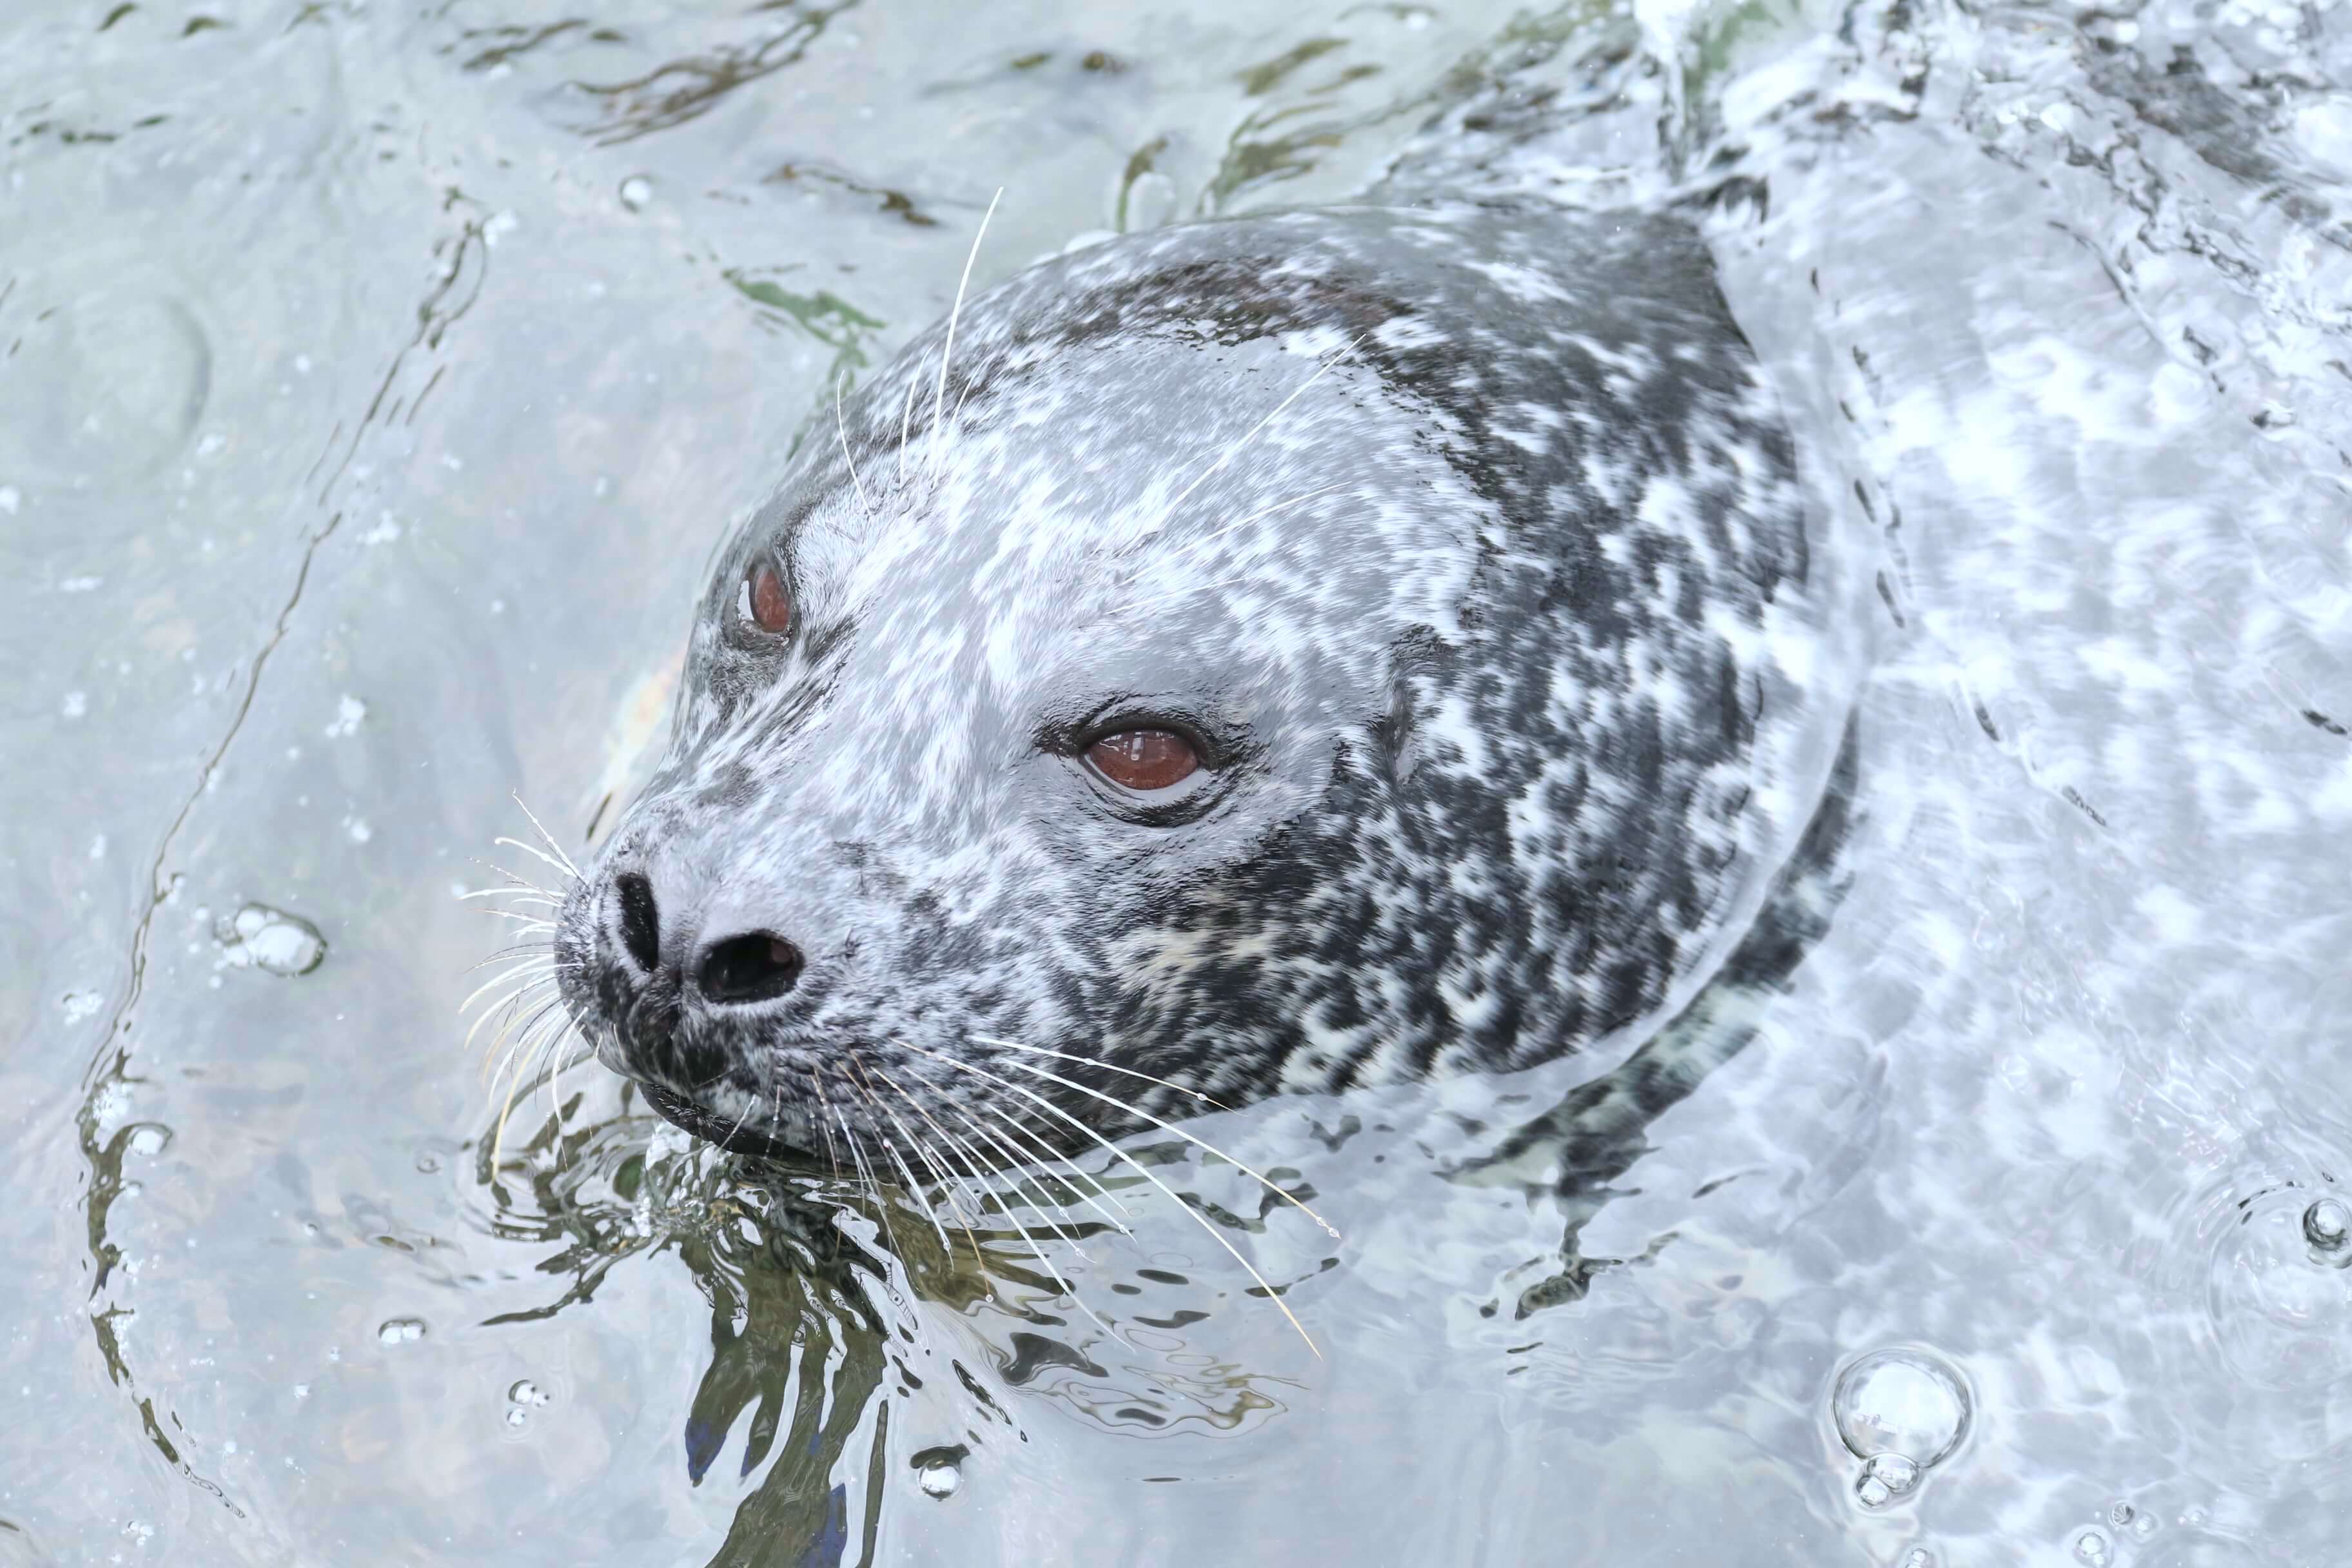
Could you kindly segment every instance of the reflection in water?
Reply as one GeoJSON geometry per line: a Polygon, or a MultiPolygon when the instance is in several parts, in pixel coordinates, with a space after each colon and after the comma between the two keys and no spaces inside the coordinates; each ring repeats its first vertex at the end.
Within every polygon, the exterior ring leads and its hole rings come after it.
{"type": "Polygon", "coordinates": [[[1572,5],[1523,25],[1487,6],[1036,8],[977,53],[944,60],[936,7],[683,6],[604,22],[527,0],[404,8],[294,0],[173,9],[33,0],[1,20],[0,441],[9,775],[0,860],[20,882],[0,927],[8,1288],[0,1563],[301,1561],[586,1561],[1002,1563],[1121,1527],[1188,1560],[1540,1561],[1570,1531],[1595,1560],[1905,1564],[2106,1558],[2132,1568],[2336,1561],[2352,1471],[2342,847],[2347,810],[2343,376],[2352,6],[1572,5]],[[919,1204],[689,1152],[630,1101],[533,1101],[484,1163],[446,1023],[482,942],[447,895],[511,786],[596,778],[563,826],[594,816],[604,732],[648,729],[705,542],[757,494],[833,374],[939,312],[982,194],[1004,183],[1012,258],[1087,230],[1353,190],[1422,112],[1526,65],[1453,123],[1506,139],[1572,120],[1541,189],[1606,199],[1698,173],[1736,309],[1883,537],[1884,657],[1860,731],[1876,852],[1760,1031],[1738,987],[1719,989],[1658,1049],[1580,1091],[1498,1086],[1449,1130],[1388,1103],[1318,1105],[1215,1135],[1340,1223],[1346,1246],[1173,1139],[1130,1149],[1272,1279],[1330,1357],[1315,1363],[1243,1273],[1123,1166],[1088,1163],[1138,1233],[1053,1234],[1091,1210],[1050,1178],[939,1237],[919,1204]],[[1971,1435],[1911,1490],[1868,1509],[1831,1412],[1839,1369],[1893,1345],[1933,1348],[1980,1401],[1971,1435]],[[296,911],[332,951],[300,980],[301,932],[237,928],[246,907],[296,911]]]}
{"type": "MultiPolygon", "coordinates": [[[[673,1257],[709,1303],[709,1351],[681,1434],[684,1471],[695,1486],[719,1471],[760,1480],[741,1500],[713,1564],[871,1563],[885,1491],[903,1479],[889,1465],[893,1409],[919,1408],[929,1430],[949,1426],[962,1440],[916,1450],[905,1479],[931,1499],[950,1495],[974,1449],[1026,1440],[1014,1395],[1045,1397],[1103,1428],[1148,1433],[1189,1427],[1233,1433],[1281,1408],[1283,1381],[1190,1349],[1179,1332],[1225,1306],[1266,1310],[1264,1289],[1234,1289],[1118,1257],[1119,1231],[1083,1214],[1079,1181],[1131,1214],[1161,1194],[1245,1246],[1313,1192],[1286,1171],[1290,1184],[1253,1209],[1234,1201],[1181,1138],[1135,1147],[1072,1173],[1009,1173],[992,1177],[967,1223],[952,1222],[944,1196],[716,1152],[640,1109],[625,1086],[619,1113],[583,1121],[581,1092],[524,1136],[478,1140],[471,1172],[481,1204],[469,1219],[484,1234],[548,1247],[536,1267],[566,1285],[545,1303],[493,1316],[485,1326],[536,1323],[592,1301],[615,1267],[636,1257],[673,1257]]],[[[538,1402],[537,1391],[520,1384],[508,1395],[518,1411],[538,1402]]]]}
{"type": "MultiPolygon", "coordinates": [[[[568,1284],[549,1301],[488,1320],[490,1325],[538,1322],[588,1302],[624,1259],[667,1254],[684,1266],[709,1305],[709,1351],[681,1434],[685,1471],[698,1487],[730,1452],[732,1475],[766,1471],[740,1502],[715,1564],[872,1562],[886,1489],[908,1479],[928,1499],[951,1496],[974,1449],[1024,1441],[1020,1400],[1043,1396],[1104,1430],[1236,1432],[1282,1409],[1288,1382],[1192,1349],[1187,1331],[1249,1307],[1283,1311],[1293,1286],[1341,1262],[1334,1250],[1269,1283],[1257,1245],[1276,1220],[1313,1221],[1328,1243],[1340,1238],[1315,1212],[1316,1191],[1287,1165],[1260,1173],[1181,1128],[1049,1169],[967,1167],[972,1179],[925,1184],[861,1166],[845,1173],[724,1154],[635,1106],[635,1087],[623,1085],[616,1114],[583,1121],[581,1091],[524,1135],[502,1129],[514,1106],[545,1108],[562,1079],[541,1063],[475,1147],[476,1226],[488,1235],[548,1247],[537,1268],[568,1284]],[[1166,1231],[1171,1207],[1209,1230],[1253,1284],[1235,1291],[1155,1264],[1137,1236],[1166,1231]],[[891,1464],[892,1412],[919,1400],[934,1429],[945,1402],[961,1441],[921,1447],[898,1471],[891,1464]]],[[[1568,1217],[1566,1240],[1550,1278],[1521,1293],[1517,1318],[1580,1300],[1612,1259],[1580,1256],[1576,1237],[1641,1152],[1651,1122],[1753,1038],[1758,1010],[1826,928],[1850,875],[1840,860],[1851,830],[1856,750],[1849,737],[1819,812],[1747,937],[1686,1014],[1619,1068],[1581,1086],[1544,1116],[1500,1123],[1484,1152],[1455,1162],[1455,1179],[1486,1185],[1530,1167],[1549,1173],[1542,1189],[1568,1217]]]]}

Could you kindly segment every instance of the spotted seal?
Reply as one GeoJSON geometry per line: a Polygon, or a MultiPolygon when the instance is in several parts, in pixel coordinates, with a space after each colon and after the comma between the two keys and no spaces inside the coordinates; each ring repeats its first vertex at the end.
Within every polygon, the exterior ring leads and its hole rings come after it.
{"type": "Polygon", "coordinates": [[[563,1004],[600,1057],[688,1131],[755,1151],[898,1150],[951,1141],[991,1163],[1029,1149],[994,1133],[1009,1110],[1036,1144],[1276,1094],[1520,1067],[1654,1028],[1702,984],[1749,921],[1822,776],[1815,654],[1832,614],[1790,436],[1693,228],[1669,215],[1580,214],[1543,204],[1444,203],[1282,211],[1133,234],[1047,260],[968,300],[826,416],[724,552],[695,625],[667,756],[563,902],[553,943],[563,1004]]]}

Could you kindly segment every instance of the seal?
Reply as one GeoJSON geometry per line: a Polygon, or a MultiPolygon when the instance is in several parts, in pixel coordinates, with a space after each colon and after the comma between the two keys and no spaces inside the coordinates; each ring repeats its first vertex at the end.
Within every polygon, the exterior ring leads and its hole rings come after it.
{"type": "Polygon", "coordinates": [[[733,1148],[924,1160],[1023,1163],[1033,1152],[1276,1093],[1517,1068],[1654,1030],[1695,994],[1750,921],[1828,772],[1818,658],[1834,614],[1790,437],[1695,230],[1673,216],[1493,202],[1295,210],[1172,226],[1050,258],[959,306],[830,415],[728,545],[695,624],[669,751],[561,908],[552,942],[562,1004],[597,1055],[681,1126],[733,1148]]]}

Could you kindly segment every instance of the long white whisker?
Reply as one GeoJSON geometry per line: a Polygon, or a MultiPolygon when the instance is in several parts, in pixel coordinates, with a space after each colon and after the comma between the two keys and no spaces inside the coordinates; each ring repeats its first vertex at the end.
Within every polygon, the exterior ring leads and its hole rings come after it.
{"type": "Polygon", "coordinates": [[[934,468],[939,465],[946,423],[944,417],[944,395],[950,373],[950,363],[961,307],[976,258],[991,219],[1003,193],[1003,188],[1000,186],[992,200],[969,250],[947,326],[934,401],[934,422],[930,447],[934,468]]]}
{"type": "Polygon", "coordinates": [[[560,844],[520,798],[519,793],[510,793],[511,797],[543,839],[549,848],[575,879],[585,879],[560,844]]]}
{"type": "MultiPolygon", "coordinates": [[[[1067,1166],[1115,1204],[1119,1201],[1067,1157],[1055,1154],[1040,1133],[1003,1112],[992,1110],[988,1114],[1012,1136],[1018,1136],[1024,1144],[1041,1152],[1047,1162],[1057,1162],[1067,1166]]],[[[1133,1236],[1130,1227],[1108,1213],[1083,1185],[1066,1182],[1070,1188],[1110,1226],[1123,1236],[1133,1236]]],[[[1124,1213],[1131,1214],[1122,1203],[1118,1205],[1124,1213]]]]}
{"type": "Polygon", "coordinates": [[[1361,334],[1331,356],[1308,378],[1241,437],[1234,442],[1206,469],[1169,503],[1167,511],[1171,516],[1192,493],[1224,467],[1258,435],[1327,374],[1354,352],[1362,340],[1361,334]]]}
{"type": "MultiPolygon", "coordinates": [[[[961,1120],[983,1140],[994,1146],[998,1153],[1015,1170],[1034,1165],[1037,1162],[1034,1154],[1025,1154],[976,1118],[971,1110],[959,1106],[953,1108],[961,1120]]],[[[1084,1260],[1092,1261],[1076,1237],[1060,1226],[1048,1205],[1029,1205],[1044,1215],[1045,1224],[1084,1260]]]]}
{"type": "Polygon", "coordinates": [[[521,1010],[535,1005],[550,983],[542,980],[527,984],[487,1008],[469,1028],[460,1051],[471,1051],[474,1040],[483,1027],[496,1019],[499,1026],[485,1049],[484,1081],[494,1079],[507,1058],[499,1050],[513,1034],[521,1010]]]}
{"type": "Polygon", "coordinates": [[[509,969],[485,982],[458,1005],[457,1011],[461,1014],[469,1009],[483,994],[527,974],[543,974],[551,976],[556,971],[555,960],[551,956],[544,959],[531,958],[520,960],[509,969]]]}
{"type": "Polygon", "coordinates": [[[908,377],[907,394],[902,408],[901,441],[898,451],[898,478],[902,485],[906,478],[906,455],[911,429],[911,410],[919,384],[917,379],[911,373],[908,377]]]}
{"type": "MultiPolygon", "coordinates": [[[[874,1110],[888,1119],[931,1169],[935,1177],[940,1176],[937,1167],[931,1161],[920,1140],[915,1137],[893,1110],[866,1084],[862,1058],[853,1050],[847,1063],[856,1076],[861,1094],[874,1110]]],[[[952,1247],[936,1211],[894,1143],[885,1138],[885,1145],[907,1179],[908,1189],[922,1205],[937,1233],[944,1252],[951,1256],[952,1247]]],[[[940,1177],[940,1184],[952,1207],[953,1200],[951,1187],[940,1177]]]]}
{"type": "MultiPolygon", "coordinates": [[[[917,1099],[877,1064],[867,1064],[868,1068],[897,1093],[944,1143],[951,1137],[929,1114],[917,1099]]],[[[957,1177],[954,1185],[961,1188],[971,1199],[975,1218],[963,1219],[961,1205],[950,1199],[969,1234],[976,1226],[977,1215],[986,1208],[980,1189],[957,1177]]],[[[975,1239],[973,1248],[976,1263],[981,1262],[975,1239]]],[[[924,1147],[919,1140],[912,1140],[920,1152],[924,1147]]],[[[978,1181],[976,1172],[972,1180],[978,1181]]]]}
{"type": "Polygon", "coordinates": [[[855,1163],[870,1194],[878,1225],[891,1255],[900,1259],[903,1267],[904,1250],[897,1241],[889,1217],[889,1205],[882,1186],[860,1146],[857,1138],[840,1110],[828,1104],[828,1108],[839,1124],[855,1163]]]}
{"type": "MultiPolygon", "coordinates": [[[[838,1152],[835,1144],[831,1126],[824,1114],[814,1119],[826,1145],[829,1164],[836,1181],[843,1179],[838,1152]]],[[[813,1066],[810,1074],[811,1083],[824,1111],[830,1113],[830,1101],[824,1090],[821,1066],[813,1066]]],[[[780,1103],[782,1091],[780,1084],[778,1093],[780,1103]]]]}
{"type": "Polygon", "coordinates": [[[563,861],[551,857],[528,843],[504,836],[494,840],[495,844],[517,848],[532,855],[552,868],[579,880],[579,873],[563,861]]]}
{"type": "Polygon", "coordinates": [[[1023,1051],[1102,1068],[1106,1070],[1160,1085],[1199,1100],[1221,1110],[1233,1110],[1203,1092],[1165,1079],[1102,1060],[1007,1040],[1002,1041],[990,1039],[986,1042],[1023,1051]]]}
{"type": "MultiPolygon", "coordinates": [[[[927,1219],[932,1226],[944,1255],[951,1257],[952,1246],[929,1198],[894,1142],[877,1129],[877,1138],[905,1182],[905,1189],[921,1207],[927,1219]]],[[[907,1268],[911,1280],[912,1269],[903,1251],[898,1251],[902,1266],[907,1268]]],[[[898,1250],[893,1237],[894,1251],[898,1250]]]]}
{"type": "MultiPolygon", "coordinates": [[[[1092,1310],[1078,1294],[1076,1289],[1039,1249],[1034,1255],[1061,1292],[1107,1334],[1121,1343],[1129,1342],[1092,1310]]],[[[1056,1221],[1050,1209],[1038,1207],[1049,1228],[1083,1260],[1091,1264],[1092,1260],[1072,1235],[1056,1221]]],[[[1027,1163],[998,1141],[962,1107],[953,1107],[957,1115],[978,1133],[992,1142],[1018,1165],[1027,1163]]],[[[1029,1232],[1023,1226],[1024,1238],[1029,1232]]]]}
{"type": "MultiPolygon", "coordinates": [[[[1254,1168],[1192,1134],[1145,1110],[1045,1068],[1016,1061],[1008,1064],[1078,1091],[1143,1120],[1234,1165],[1276,1195],[1293,1205],[1316,1223],[1334,1240],[1341,1239],[1340,1233],[1313,1209],[1254,1168]]],[[[981,1043],[1013,1049],[1011,1042],[986,1036],[975,1035],[970,1037],[981,1043]]]]}
{"type": "MultiPolygon", "coordinates": [[[[1254,521],[1307,501],[1345,488],[1352,480],[1342,480],[1305,492],[1263,508],[1188,542],[1182,552],[1188,554],[1210,542],[1254,521]]],[[[1129,587],[1140,579],[1149,566],[1147,563],[1120,583],[1120,587],[1129,587]]],[[[1185,593],[1197,593],[1202,590],[1187,586],[1185,593]]]]}
{"type": "Polygon", "coordinates": [[[845,459],[863,511],[869,517],[873,514],[873,509],[858,472],[854,455],[847,440],[842,407],[842,383],[840,378],[835,379],[836,424],[838,438],[845,459]]]}
{"type": "MultiPolygon", "coordinates": [[[[491,1166],[495,1169],[502,1151],[504,1131],[511,1113],[518,1087],[520,1083],[521,1054],[519,1050],[509,1053],[515,1069],[508,1076],[502,1106],[495,1124],[491,1150],[491,1166]]],[[[526,1033],[545,1012],[543,1008],[541,1014],[536,1015],[524,1026],[526,1033]]],[[[559,1005],[551,1002],[547,1006],[551,1007],[559,1005]]]]}
{"type": "Polygon", "coordinates": [[[512,898],[522,903],[536,903],[561,908],[562,900],[534,888],[526,892],[513,886],[469,890],[457,895],[459,900],[466,900],[493,897],[512,898]]]}
{"type": "Polygon", "coordinates": [[[1318,1359],[1321,1359],[1320,1350],[1280,1294],[1219,1229],[1152,1173],[1095,1130],[1031,1091],[972,1064],[909,1044],[911,1048],[1022,1095],[1080,1130],[1166,1194],[1235,1259],[1281,1310],[1318,1359]]]}

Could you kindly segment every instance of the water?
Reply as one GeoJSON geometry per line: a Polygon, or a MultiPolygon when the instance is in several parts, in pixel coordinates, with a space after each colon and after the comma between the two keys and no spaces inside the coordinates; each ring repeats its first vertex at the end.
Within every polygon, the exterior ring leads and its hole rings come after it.
{"type": "MultiPolygon", "coordinates": [[[[0,20],[0,523],[6,556],[0,1100],[13,1201],[0,1214],[0,1562],[1214,1563],[1219,1562],[2325,1564],[2352,1517],[2352,1271],[2340,1268],[2352,1135],[2342,1072],[2352,773],[2351,442],[2352,5],[1601,6],[1012,6],[659,5],[31,2],[0,20]],[[1781,384],[1869,597],[1859,826],[1844,903],[1750,1046],[1593,1171],[1493,1163],[1500,1138],[1613,1062],[1214,1119],[1199,1129],[1312,1201],[1344,1241],[1169,1138],[1137,1150],[1281,1287],[1312,1348],[1208,1237],[1133,1174],[1102,1167],[1138,1235],[975,1256],[901,1206],[882,1225],[823,1191],[743,1179],[583,1070],[520,1105],[500,1138],[457,1009],[497,936],[469,901],[523,797],[575,848],[646,763],[705,559],[823,399],[944,308],[982,209],[1005,186],[976,282],[1094,231],[1353,190],[1432,113],[1475,114],[1490,72],[1555,87],[1552,134],[1496,176],[1587,198],[1702,189],[1729,298],[1781,384]],[[1839,1377],[1883,1351],[1962,1391],[1965,1429],[1934,1459],[1852,1447],[1839,1377]]],[[[1890,1431],[1919,1419],[1910,1397],[1860,1411],[1890,1431]]]]}

